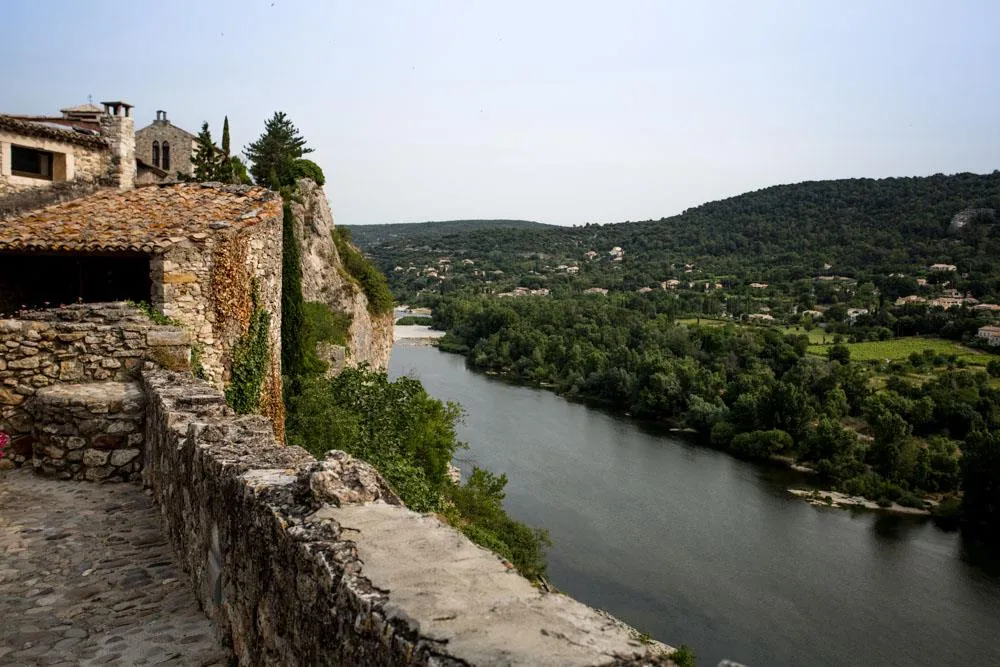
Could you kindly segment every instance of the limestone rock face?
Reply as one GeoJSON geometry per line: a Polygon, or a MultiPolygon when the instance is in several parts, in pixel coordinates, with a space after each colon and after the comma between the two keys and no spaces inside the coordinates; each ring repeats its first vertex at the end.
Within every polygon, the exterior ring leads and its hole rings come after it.
{"type": "Polygon", "coordinates": [[[350,315],[352,319],[348,334],[348,350],[340,351],[337,346],[320,345],[319,356],[330,364],[331,372],[336,373],[346,365],[355,366],[365,361],[378,370],[387,370],[393,342],[393,317],[391,312],[381,316],[372,316],[368,311],[368,301],[362,290],[348,275],[344,269],[332,238],[333,217],[323,189],[309,179],[301,179],[297,182],[302,201],[291,204],[296,235],[301,245],[302,289],[304,301],[326,303],[332,310],[350,315]]]}
{"type": "Polygon", "coordinates": [[[401,501],[373,466],[363,461],[354,458],[345,452],[338,450],[329,451],[324,460],[313,465],[306,473],[308,486],[317,501],[329,503],[338,506],[381,500],[392,505],[402,505],[401,501]]]}

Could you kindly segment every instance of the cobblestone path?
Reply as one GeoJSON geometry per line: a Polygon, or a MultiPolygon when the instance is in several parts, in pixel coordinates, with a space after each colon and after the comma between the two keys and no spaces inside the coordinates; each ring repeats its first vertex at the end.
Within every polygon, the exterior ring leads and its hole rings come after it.
{"type": "Polygon", "coordinates": [[[212,623],[202,613],[185,577],[161,531],[158,511],[149,497],[136,485],[57,481],[36,476],[28,469],[0,472],[0,665],[228,665],[228,654],[218,643],[212,623]]]}

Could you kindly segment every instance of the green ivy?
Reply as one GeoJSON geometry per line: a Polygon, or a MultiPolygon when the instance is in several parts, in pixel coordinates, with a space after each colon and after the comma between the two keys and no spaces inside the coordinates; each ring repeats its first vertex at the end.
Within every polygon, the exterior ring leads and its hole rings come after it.
{"type": "Polygon", "coordinates": [[[203,363],[204,347],[201,343],[195,344],[191,347],[191,360],[190,364],[192,375],[196,378],[204,380],[207,378],[203,363]]]}
{"type": "Polygon", "coordinates": [[[183,327],[182,323],[175,319],[165,315],[153,307],[149,302],[143,301],[138,302],[126,301],[127,304],[136,308],[152,321],[156,324],[170,326],[183,327]]]}
{"type": "Polygon", "coordinates": [[[269,330],[270,314],[260,306],[256,282],[254,282],[251,294],[253,309],[247,333],[238,340],[232,349],[232,362],[230,383],[225,390],[226,401],[239,415],[257,412],[260,406],[261,391],[268,371],[270,354],[269,347],[269,330]]]}

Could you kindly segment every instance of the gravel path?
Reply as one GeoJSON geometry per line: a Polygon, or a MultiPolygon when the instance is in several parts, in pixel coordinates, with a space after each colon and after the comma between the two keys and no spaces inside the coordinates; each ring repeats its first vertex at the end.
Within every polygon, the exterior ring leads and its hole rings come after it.
{"type": "Polygon", "coordinates": [[[228,654],[217,641],[213,624],[204,616],[161,530],[158,512],[150,498],[135,485],[59,481],[36,476],[28,469],[0,472],[0,665],[228,665],[228,654]]]}

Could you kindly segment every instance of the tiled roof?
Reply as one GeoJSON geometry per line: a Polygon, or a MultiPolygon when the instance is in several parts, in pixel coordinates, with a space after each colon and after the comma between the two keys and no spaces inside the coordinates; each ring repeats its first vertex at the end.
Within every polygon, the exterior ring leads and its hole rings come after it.
{"type": "Polygon", "coordinates": [[[189,240],[200,241],[219,230],[251,226],[269,218],[281,216],[281,198],[272,191],[259,187],[185,183],[162,186],[148,186],[126,191],[102,190],[91,195],[10,218],[0,220],[0,251],[23,250],[50,251],[116,251],[159,252],[173,244],[189,240]]]}
{"type": "Polygon", "coordinates": [[[37,123],[18,119],[4,115],[0,115],[0,130],[5,130],[17,134],[57,140],[95,148],[107,148],[107,143],[103,138],[66,129],[61,129],[48,124],[37,123]]]}
{"type": "Polygon", "coordinates": [[[84,104],[68,107],[60,110],[61,112],[68,113],[76,112],[77,113],[98,113],[103,112],[103,108],[91,103],[84,104]]]}

